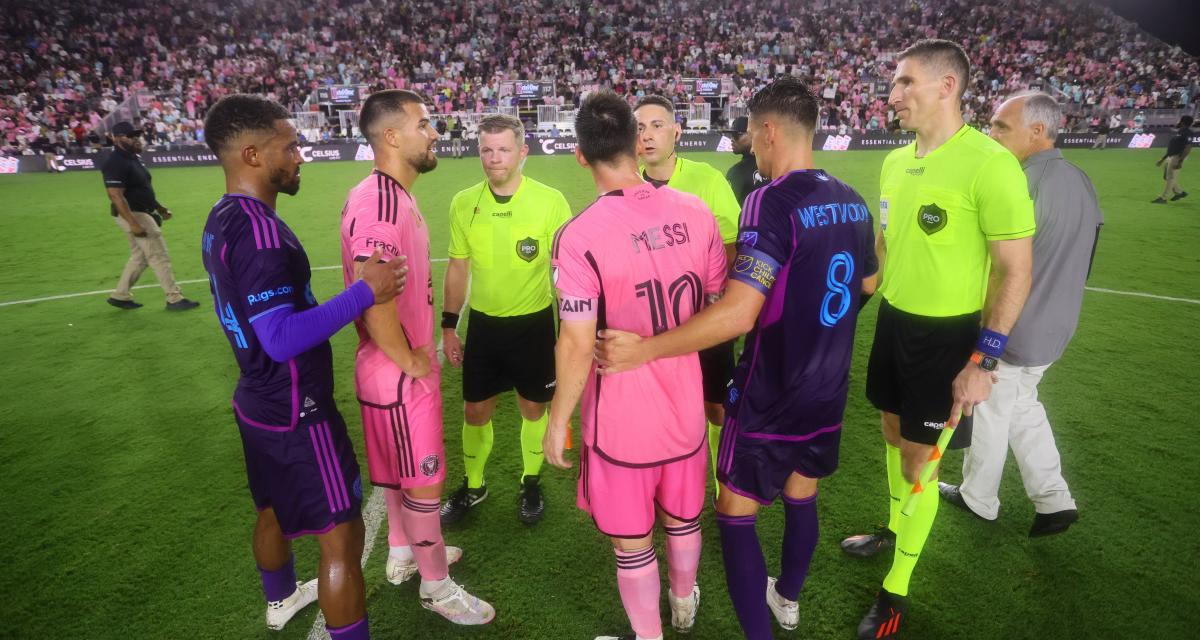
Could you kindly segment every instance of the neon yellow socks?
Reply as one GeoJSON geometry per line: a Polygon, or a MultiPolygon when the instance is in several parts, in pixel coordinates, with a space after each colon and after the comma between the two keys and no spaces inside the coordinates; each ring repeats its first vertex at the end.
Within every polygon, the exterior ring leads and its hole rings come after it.
{"type": "Polygon", "coordinates": [[[522,423],[520,436],[523,465],[523,476],[535,476],[539,475],[544,458],[542,441],[547,427],[548,417],[548,412],[544,412],[537,420],[531,421],[522,417],[522,423]]]}
{"type": "MultiPolygon", "coordinates": [[[[896,522],[896,526],[889,525],[897,535],[895,552],[892,567],[883,582],[883,586],[888,592],[902,596],[907,596],[911,577],[934,522],[940,500],[936,482],[932,482],[918,495],[916,507],[911,515],[907,516],[901,513],[901,505],[911,491],[912,485],[906,482],[900,470],[899,450],[896,450],[895,475],[899,480],[892,480],[892,464],[889,464],[889,483],[895,496],[897,486],[903,489],[899,494],[900,499],[892,501],[893,507],[892,516],[896,522]]],[[[893,448],[889,447],[889,462],[893,448]]]]}
{"type": "Polygon", "coordinates": [[[886,452],[887,475],[889,487],[889,512],[888,529],[894,533],[898,533],[900,511],[903,501],[911,490],[911,485],[907,484],[903,476],[900,449],[889,444],[885,443],[886,452]]]}
{"type": "Polygon", "coordinates": [[[492,422],[488,421],[484,425],[474,426],[464,422],[462,437],[465,470],[467,478],[467,486],[473,489],[482,487],[484,480],[484,472],[488,458],[492,449],[494,438],[492,422]]]}

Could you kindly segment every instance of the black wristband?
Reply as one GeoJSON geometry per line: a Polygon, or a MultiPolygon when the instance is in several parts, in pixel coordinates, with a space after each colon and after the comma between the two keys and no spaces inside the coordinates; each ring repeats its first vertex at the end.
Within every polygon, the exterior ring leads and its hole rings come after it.
{"type": "Polygon", "coordinates": [[[460,316],[459,314],[443,311],[442,314],[441,328],[446,329],[456,329],[460,316]]]}

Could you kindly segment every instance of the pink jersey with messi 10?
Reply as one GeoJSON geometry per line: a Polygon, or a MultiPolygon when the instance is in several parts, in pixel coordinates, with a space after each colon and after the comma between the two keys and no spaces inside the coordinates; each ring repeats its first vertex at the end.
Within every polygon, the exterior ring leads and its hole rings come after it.
{"type": "MultiPolygon", "coordinates": [[[[646,336],[658,335],[684,322],[703,307],[706,296],[720,293],[725,277],[725,254],[717,223],[709,208],[696,196],[647,183],[605,194],[559,230],[552,252],[552,277],[559,294],[560,319],[564,321],[596,319],[598,329],[618,329],[646,336]]],[[[585,387],[580,409],[584,444],[605,460],[623,466],[643,467],[682,459],[704,447],[706,434],[700,370],[697,354],[657,360],[635,370],[600,378],[593,369],[585,387]]]]}

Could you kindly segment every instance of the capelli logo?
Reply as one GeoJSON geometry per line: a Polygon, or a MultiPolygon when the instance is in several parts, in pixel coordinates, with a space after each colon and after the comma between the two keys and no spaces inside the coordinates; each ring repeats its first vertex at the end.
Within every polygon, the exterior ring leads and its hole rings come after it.
{"type": "Polygon", "coordinates": [[[568,151],[573,152],[576,147],[576,142],[563,142],[556,138],[548,138],[540,140],[542,152],[548,155],[552,155],[559,151],[568,151]]]}
{"type": "Polygon", "coordinates": [[[826,138],[822,147],[822,150],[827,151],[844,151],[848,150],[851,140],[851,135],[831,135],[826,138]]]}
{"type": "Polygon", "coordinates": [[[1147,133],[1145,134],[1135,134],[1131,139],[1128,145],[1128,148],[1135,149],[1146,149],[1151,147],[1155,139],[1156,135],[1147,133]]]}

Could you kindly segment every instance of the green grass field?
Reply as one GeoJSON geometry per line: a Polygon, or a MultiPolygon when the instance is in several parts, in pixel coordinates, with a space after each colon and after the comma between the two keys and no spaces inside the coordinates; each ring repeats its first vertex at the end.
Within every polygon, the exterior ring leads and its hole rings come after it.
{"type": "MultiPolygon", "coordinates": [[[[184,315],[164,312],[158,288],[137,291],[146,308],[126,313],[104,304],[104,294],[1,306],[0,494],[5,521],[0,530],[0,638],[306,638],[317,614],[315,605],[277,633],[265,630],[261,592],[249,542],[254,513],[245,484],[240,444],[228,400],[238,372],[214,315],[200,260],[199,235],[209,208],[224,189],[220,169],[158,169],[153,177],[161,199],[177,214],[165,230],[184,293],[206,307],[184,315]]],[[[1025,536],[1033,513],[1010,457],[998,523],[983,523],[944,505],[913,582],[909,638],[1195,638],[1200,617],[1200,518],[1195,511],[1200,457],[1186,367],[1200,344],[1200,179],[1195,168],[1183,176],[1194,197],[1165,207],[1147,203],[1162,186],[1153,151],[1068,152],[1092,176],[1107,218],[1090,286],[1191,299],[1187,302],[1088,292],[1075,342],[1041,385],[1082,520],[1065,535],[1033,541],[1025,536]]],[[[574,506],[575,473],[546,470],[547,518],[533,529],[516,522],[519,417],[510,396],[496,415],[497,438],[488,474],[492,495],[464,524],[446,530],[447,541],[467,551],[452,573],[468,589],[494,603],[499,615],[487,629],[458,629],[418,605],[415,582],[397,588],[385,582],[386,526],[379,531],[366,574],[371,629],[377,638],[585,639],[628,630],[616,589],[610,545],[574,506]]],[[[99,173],[0,176],[0,303],[112,288],[128,255],[125,241],[108,215],[99,173]]],[[[886,520],[885,473],[877,418],[863,396],[866,358],[877,302],[861,318],[839,473],[821,485],[821,540],[801,601],[801,629],[777,637],[850,638],[891,559],[857,560],[842,555],[836,542],[886,520]]],[[[280,200],[281,214],[304,242],[314,265],[338,264],[337,218],[347,190],[370,169],[362,162],[306,165],[300,195],[280,200]]],[[[700,582],[704,595],[694,639],[736,639],[740,633],[725,591],[715,522],[707,511],[700,582]]],[[[431,223],[434,257],[446,255],[446,210],[453,193],[481,178],[478,161],[448,159],[418,182],[414,192],[431,223]]],[[[563,190],[577,212],[595,197],[589,178],[570,158],[536,157],[528,159],[527,174],[563,190]]],[[[817,162],[876,202],[882,152],[818,153],[817,162]]],[[[448,368],[443,383],[450,484],[462,477],[460,376],[448,368]]],[[[351,372],[355,333],[346,328],[334,338],[339,403],[362,450],[351,372]]],[[[777,572],[782,510],[764,510],[759,529],[772,573],[777,572]]],[[[314,293],[324,300],[342,288],[340,270],[319,270],[313,276],[314,293]]],[[[297,542],[298,573],[306,579],[315,573],[315,542],[297,542]]],[[[958,481],[962,454],[952,454],[943,477],[958,481]]],[[[693,154],[724,169],[732,155],[693,154]]],[[[444,263],[437,263],[434,288],[440,299],[444,263]]]]}

